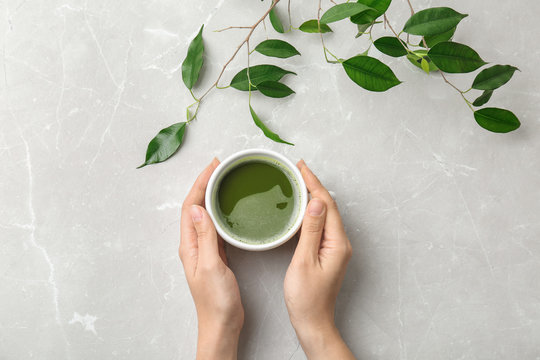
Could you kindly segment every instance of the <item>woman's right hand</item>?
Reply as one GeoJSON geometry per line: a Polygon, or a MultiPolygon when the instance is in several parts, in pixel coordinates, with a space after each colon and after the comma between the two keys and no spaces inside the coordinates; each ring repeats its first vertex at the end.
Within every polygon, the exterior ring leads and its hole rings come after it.
{"type": "Polygon", "coordinates": [[[302,226],[299,241],[290,265],[285,276],[284,287],[285,300],[291,321],[304,351],[310,360],[319,359],[354,359],[353,355],[343,341],[334,323],[334,312],[336,299],[345,275],[347,265],[352,253],[351,245],[346,234],[335,202],[329,193],[307,166],[303,160],[297,163],[312,199],[308,205],[302,226]]]}

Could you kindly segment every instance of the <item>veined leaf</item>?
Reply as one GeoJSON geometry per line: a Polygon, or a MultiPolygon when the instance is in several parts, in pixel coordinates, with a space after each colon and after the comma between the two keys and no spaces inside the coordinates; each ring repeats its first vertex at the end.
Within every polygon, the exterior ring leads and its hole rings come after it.
{"type": "Polygon", "coordinates": [[[389,36],[391,37],[382,37],[374,41],[374,45],[378,50],[387,55],[394,57],[399,57],[407,55],[408,52],[398,38],[389,36]]]}
{"type": "Polygon", "coordinates": [[[358,0],[357,2],[365,5],[372,8],[374,10],[370,10],[351,16],[351,22],[358,24],[370,24],[380,16],[384,14],[388,8],[392,0],[358,0]]]}
{"type": "Polygon", "coordinates": [[[273,57],[284,58],[288,58],[296,55],[300,55],[296,48],[287,42],[280,40],[274,39],[270,39],[262,42],[257,45],[254,50],[264,55],[273,57]]]}
{"type": "MultiPolygon", "coordinates": [[[[447,41],[451,40],[456,30],[456,27],[453,28],[440,34],[425,36],[424,39],[426,42],[428,48],[430,48],[441,42],[447,41]]],[[[420,41],[419,45],[417,46],[425,47],[423,41],[420,41]]]]}
{"type": "Polygon", "coordinates": [[[355,38],[357,38],[364,34],[364,33],[371,25],[371,23],[366,23],[368,24],[358,24],[357,26],[358,32],[355,38]]]}
{"type": "Polygon", "coordinates": [[[520,69],[510,65],[495,65],[485,69],[480,72],[473,81],[472,88],[482,90],[494,90],[502,86],[508,82],[512,77],[515,71],[520,69]]]}
{"type": "MultiPolygon", "coordinates": [[[[249,70],[250,79],[252,84],[251,90],[253,91],[256,90],[256,86],[260,83],[264,81],[278,81],[287,74],[291,74],[296,75],[296,73],[281,68],[273,65],[264,64],[250,67],[249,70]],[[255,87],[254,89],[253,84],[255,87]]],[[[247,75],[247,68],[244,68],[235,75],[231,81],[230,86],[239,90],[248,91],[249,87],[247,75]]]]}
{"type": "Polygon", "coordinates": [[[274,29],[279,33],[284,33],[284,28],[282,23],[276,12],[276,8],[274,6],[270,12],[269,16],[270,20],[271,23],[274,29]]]}
{"type": "Polygon", "coordinates": [[[275,81],[265,81],[257,84],[257,89],[264,95],[275,98],[281,98],[286,97],[294,93],[296,93],[286,85],[282,83],[275,81]]]}
{"type": "Polygon", "coordinates": [[[257,127],[259,127],[263,132],[266,137],[276,142],[280,143],[284,143],[290,145],[295,145],[291,143],[284,140],[279,137],[279,135],[273,132],[269,129],[266,126],[260,119],[250,105],[250,107],[249,105],[251,115],[257,127]]]}
{"type": "Polygon", "coordinates": [[[476,51],[466,45],[453,42],[443,42],[439,43],[429,50],[428,55],[437,66],[441,70],[448,73],[466,73],[471,72],[486,64],[487,64],[479,55],[476,51]]]}
{"type": "Polygon", "coordinates": [[[319,22],[327,24],[338,21],[352,16],[368,10],[375,10],[365,5],[360,3],[342,3],[332,7],[324,13],[319,22]]]}
{"type": "Polygon", "coordinates": [[[485,90],[477,99],[476,98],[472,104],[472,105],[477,107],[486,104],[490,99],[494,91],[492,90],[485,90]]]}
{"type": "Polygon", "coordinates": [[[436,8],[431,8],[420,11],[411,16],[405,25],[403,31],[410,34],[414,35],[429,36],[443,33],[457,26],[462,19],[469,15],[465,14],[461,14],[450,8],[446,7],[434,7],[436,8]]]}
{"type": "MultiPolygon", "coordinates": [[[[426,70],[422,67],[422,60],[425,60],[428,64],[429,68],[429,72],[437,71],[439,70],[438,68],[429,57],[427,54],[427,50],[417,50],[412,53],[408,53],[407,55],[407,59],[414,65],[420,69],[424,71],[426,70]]],[[[425,63],[424,66],[425,68],[425,63]]]]}
{"type": "Polygon", "coordinates": [[[178,150],[182,144],[186,126],[186,122],[180,122],[182,123],[177,123],[161,130],[149,143],[147,149],[145,162],[137,168],[143,167],[147,165],[162,162],[166,160],[178,150]]]}
{"type": "Polygon", "coordinates": [[[185,59],[182,65],[182,78],[187,88],[191,90],[197,81],[203,64],[203,57],[204,47],[202,35],[204,25],[202,25],[199,32],[189,45],[188,51],[185,59]]]}
{"type": "Polygon", "coordinates": [[[378,92],[385,91],[401,83],[389,67],[377,59],[372,57],[359,55],[351,58],[343,62],[342,64],[347,75],[356,83],[363,88],[372,91],[378,92]]]}
{"type": "MultiPolygon", "coordinates": [[[[319,33],[318,21],[315,19],[313,20],[309,20],[300,25],[299,30],[306,33],[319,33]]],[[[320,24],[320,32],[323,33],[332,32],[332,30],[328,25],[321,23],[320,24]]]]}
{"type": "Polygon", "coordinates": [[[474,112],[475,119],[480,126],[490,131],[500,133],[506,133],[515,130],[520,127],[520,123],[518,119],[511,111],[503,109],[497,108],[484,108],[474,112]]]}

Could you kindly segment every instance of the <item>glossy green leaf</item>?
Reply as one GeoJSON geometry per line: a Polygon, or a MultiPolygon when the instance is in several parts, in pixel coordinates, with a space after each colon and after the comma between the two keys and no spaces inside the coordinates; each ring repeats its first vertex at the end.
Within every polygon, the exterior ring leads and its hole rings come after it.
{"type": "Polygon", "coordinates": [[[282,139],[275,133],[268,129],[264,123],[262,122],[253,109],[250,104],[250,112],[253,119],[257,127],[259,127],[263,132],[266,137],[276,142],[280,143],[284,143],[290,145],[295,145],[282,139]]]}
{"type": "MultiPolygon", "coordinates": [[[[442,42],[451,40],[456,30],[456,27],[455,27],[451,29],[450,30],[443,33],[429,36],[425,36],[424,39],[426,43],[428,48],[430,48],[439,43],[442,42]]],[[[422,41],[421,40],[418,46],[425,47],[424,42],[422,41]]]]}
{"type": "MultiPolygon", "coordinates": [[[[309,20],[300,25],[299,30],[306,33],[319,33],[319,29],[318,22],[315,18],[315,20],[309,20]]],[[[332,32],[332,30],[328,25],[321,23],[320,26],[320,32],[323,33],[332,32]]]]}
{"type": "Polygon", "coordinates": [[[374,41],[374,45],[378,50],[387,55],[394,57],[399,57],[407,55],[408,52],[398,38],[394,37],[382,37],[374,41]]]}
{"type": "Polygon", "coordinates": [[[275,39],[270,39],[262,42],[257,45],[254,50],[264,55],[272,57],[284,58],[288,58],[296,55],[300,55],[296,48],[290,44],[284,41],[275,39]]]}
{"type": "Polygon", "coordinates": [[[477,106],[475,107],[481,106],[487,103],[490,99],[494,91],[492,90],[485,90],[477,99],[476,98],[472,104],[472,105],[477,106]]]}
{"type": "Polygon", "coordinates": [[[343,62],[342,64],[347,75],[357,84],[367,90],[378,92],[385,91],[401,83],[390,68],[379,60],[372,57],[359,55],[351,58],[343,62]]]}
{"type": "Polygon", "coordinates": [[[372,8],[372,10],[368,10],[359,14],[351,16],[351,22],[358,24],[370,24],[380,16],[384,14],[388,8],[392,0],[358,0],[357,2],[365,5],[372,8]]]}
{"type": "Polygon", "coordinates": [[[294,93],[294,91],[286,85],[282,83],[275,81],[265,81],[257,84],[257,89],[264,95],[270,97],[277,98],[281,98],[286,97],[294,93]]]}
{"type": "Polygon", "coordinates": [[[453,42],[442,42],[437,44],[429,50],[428,55],[441,71],[452,73],[466,73],[471,72],[486,64],[487,64],[479,55],[476,51],[466,45],[453,42]]]}
{"type": "Polygon", "coordinates": [[[429,74],[430,72],[430,68],[429,63],[425,57],[422,57],[421,60],[421,64],[420,62],[421,68],[425,73],[429,74]]]}
{"type": "Polygon", "coordinates": [[[358,32],[355,38],[357,38],[364,34],[364,33],[371,25],[371,23],[366,23],[368,24],[358,24],[357,26],[358,32]]]}
{"type": "Polygon", "coordinates": [[[284,33],[284,28],[282,23],[276,12],[276,8],[274,6],[270,12],[269,16],[270,20],[271,23],[274,29],[279,33],[284,33]]]}
{"type": "Polygon", "coordinates": [[[352,16],[368,10],[375,10],[365,5],[360,3],[342,3],[332,7],[324,13],[319,22],[326,24],[338,21],[352,16]]]}
{"type": "Polygon", "coordinates": [[[422,60],[424,59],[428,64],[429,68],[429,72],[434,72],[440,70],[438,68],[429,57],[426,50],[417,50],[413,52],[415,53],[408,53],[407,55],[407,59],[414,65],[420,69],[424,71],[426,70],[422,68],[422,60]]]}
{"type": "Polygon", "coordinates": [[[515,130],[520,127],[520,123],[518,119],[511,111],[503,109],[497,108],[484,108],[474,112],[475,119],[480,126],[490,131],[498,133],[506,133],[515,130]]]}
{"type": "Polygon", "coordinates": [[[187,54],[181,68],[182,72],[182,77],[183,81],[188,89],[192,89],[198,79],[200,71],[202,67],[203,63],[203,59],[204,47],[202,35],[204,25],[202,25],[199,32],[189,45],[187,54]]]}
{"type": "Polygon", "coordinates": [[[472,88],[482,90],[494,90],[502,86],[508,82],[512,77],[514,73],[519,68],[509,65],[495,65],[485,69],[480,72],[473,81],[472,88]]]}
{"type": "Polygon", "coordinates": [[[166,160],[178,150],[182,144],[183,139],[186,127],[186,122],[180,122],[182,123],[177,123],[161,130],[149,143],[147,149],[145,162],[137,168],[141,168],[147,165],[162,162],[166,160]]]}
{"type": "Polygon", "coordinates": [[[434,8],[431,8],[420,11],[411,16],[405,25],[403,31],[410,34],[414,35],[429,36],[443,33],[448,31],[457,26],[462,19],[469,15],[465,14],[461,14],[450,8],[446,7],[438,7],[434,8]]]}
{"type": "MultiPolygon", "coordinates": [[[[252,91],[256,90],[256,86],[260,83],[264,81],[278,81],[287,74],[291,74],[296,75],[296,73],[289,71],[273,65],[263,64],[265,65],[258,65],[250,67],[249,73],[251,82],[255,87],[251,87],[252,91]]],[[[249,87],[247,75],[247,67],[238,72],[231,81],[230,86],[239,90],[248,91],[249,87]]]]}

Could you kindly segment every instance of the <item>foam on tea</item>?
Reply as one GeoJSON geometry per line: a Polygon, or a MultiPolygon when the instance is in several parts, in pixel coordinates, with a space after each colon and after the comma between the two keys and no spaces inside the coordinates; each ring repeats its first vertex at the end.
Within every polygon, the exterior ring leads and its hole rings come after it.
{"type": "Polygon", "coordinates": [[[220,219],[234,237],[241,241],[252,243],[264,243],[269,242],[286,232],[295,221],[295,202],[296,192],[290,179],[277,164],[260,160],[251,160],[239,164],[228,172],[222,179],[219,185],[217,196],[217,208],[220,219]]]}

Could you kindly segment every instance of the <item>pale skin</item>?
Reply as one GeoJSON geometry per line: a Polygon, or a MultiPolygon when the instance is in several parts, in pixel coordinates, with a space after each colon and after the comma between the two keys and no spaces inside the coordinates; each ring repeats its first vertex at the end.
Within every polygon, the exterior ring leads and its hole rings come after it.
{"type": "MultiPolygon", "coordinates": [[[[353,250],[345,231],[335,202],[321,183],[304,162],[300,161],[297,165],[312,197],[304,218],[298,243],[284,280],[284,296],[290,319],[302,347],[309,360],[328,359],[356,359],[343,340],[334,322],[334,315],[336,300],[353,250]]],[[[244,311],[236,278],[228,266],[223,240],[218,236],[210,217],[204,208],[204,195],[209,178],[220,162],[216,158],[198,177],[182,206],[180,256],[197,311],[198,325],[197,360],[216,359],[236,359],[239,336],[244,322],[244,311]]]]}

